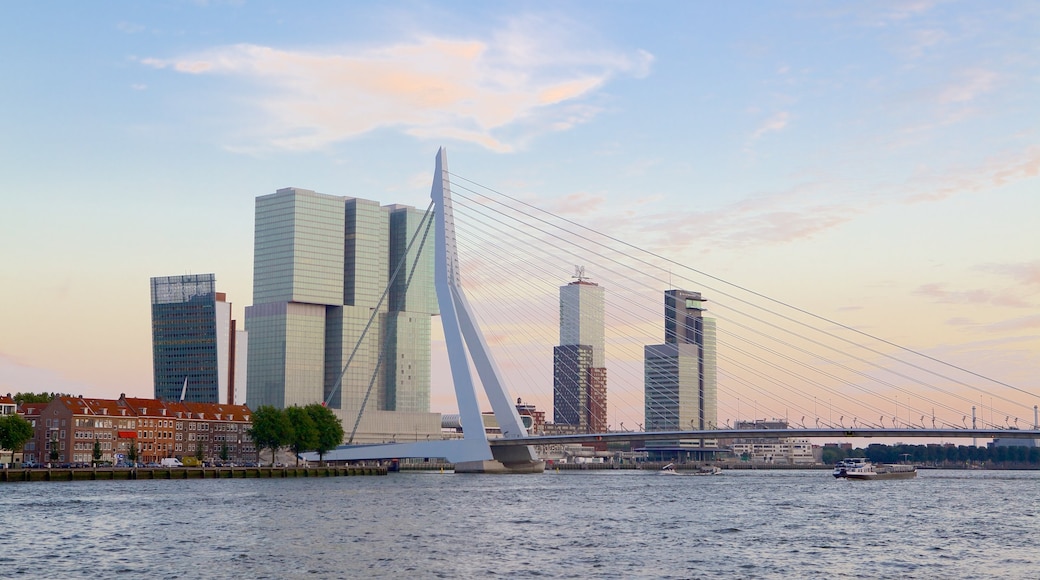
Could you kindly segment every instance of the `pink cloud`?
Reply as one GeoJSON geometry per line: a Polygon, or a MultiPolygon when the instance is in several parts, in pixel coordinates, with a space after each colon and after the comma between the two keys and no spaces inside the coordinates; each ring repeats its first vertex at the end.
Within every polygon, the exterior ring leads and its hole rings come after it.
{"type": "Polygon", "coordinates": [[[757,140],[767,133],[779,131],[787,127],[790,116],[788,112],[780,112],[773,115],[762,124],[753,134],[751,138],[753,140],[757,140]]]}
{"type": "Polygon", "coordinates": [[[647,72],[653,57],[642,50],[630,54],[582,49],[576,50],[546,38],[531,38],[538,34],[518,25],[487,40],[424,38],[416,42],[363,50],[342,49],[305,51],[246,44],[213,48],[200,54],[169,59],[139,58],[142,65],[196,75],[203,74],[246,78],[256,86],[246,98],[264,117],[251,125],[259,135],[249,138],[278,149],[315,150],[380,128],[392,127],[419,138],[446,137],[478,144],[494,151],[511,151],[539,132],[566,130],[593,117],[600,109],[576,105],[618,75],[642,76],[647,72]],[[495,134],[508,127],[514,136],[508,143],[495,134]]]}
{"type": "Polygon", "coordinates": [[[998,291],[979,289],[956,291],[946,289],[946,285],[941,283],[929,283],[921,286],[916,290],[915,294],[929,297],[940,303],[960,304],[990,304],[994,306],[999,306],[1015,308],[1028,308],[1032,306],[1020,297],[1009,291],[998,291]]]}

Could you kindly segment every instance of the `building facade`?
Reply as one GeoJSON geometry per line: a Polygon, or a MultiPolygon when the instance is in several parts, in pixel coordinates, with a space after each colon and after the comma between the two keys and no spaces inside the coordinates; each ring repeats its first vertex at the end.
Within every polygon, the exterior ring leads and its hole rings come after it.
{"type": "Polygon", "coordinates": [[[587,433],[602,433],[607,431],[607,371],[605,365],[604,292],[603,288],[585,278],[583,270],[579,267],[576,280],[560,288],[560,345],[554,348],[554,390],[553,415],[555,424],[573,426],[576,432],[587,433]]]}
{"type": "MultiPolygon", "coordinates": [[[[645,422],[647,431],[708,430],[717,428],[716,324],[714,320],[703,316],[705,299],[699,293],[673,289],[665,291],[665,344],[644,346],[644,388],[645,422]]],[[[708,439],[653,443],[653,446],[678,451],[685,449],[716,449],[718,442],[708,439]]]]}
{"type": "MultiPolygon", "coordinates": [[[[819,460],[810,439],[793,437],[763,438],[741,438],[724,442],[735,456],[746,461],[762,463],[796,465],[811,465],[819,460]]],[[[736,421],[734,428],[740,430],[763,429],[783,430],[788,428],[788,422],[780,420],[767,421],[762,419],[753,421],[736,421]]]]}
{"type": "Polygon", "coordinates": [[[162,400],[219,403],[234,403],[237,392],[246,381],[241,365],[236,365],[236,355],[246,350],[247,334],[239,331],[231,313],[232,304],[226,301],[226,294],[215,291],[215,274],[151,277],[154,396],[162,400]]]}
{"type": "Polygon", "coordinates": [[[326,402],[349,430],[358,425],[355,442],[389,442],[404,433],[423,436],[440,434],[440,416],[430,412],[430,337],[432,316],[438,312],[433,281],[433,236],[422,242],[431,221],[415,208],[397,205],[382,206],[375,201],[329,195],[298,188],[284,188],[256,199],[254,254],[254,304],[246,308],[246,328],[249,333],[247,404],[253,409],[266,404],[280,408],[326,402]]]}
{"type": "MultiPolygon", "coordinates": [[[[15,414],[17,410],[17,406],[13,398],[9,395],[0,395],[0,418],[9,415],[15,414]]],[[[17,452],[0,447],[0,464],[5,465],[11,463],[20,463],[23,461],[21,452],[17,452]]]]}
{"type": "Polygon", "coordinates": [[[24,461],[30,464],[91,464],[96,441],[101,451],[101,462],[119,464],[128,463],[131,446],[135,449],[139,464],[158,463],[166,457],[195,457],[200,453],[206,461],[222,460],[225,455],[230,462],[241,463],[257,460],[257,450],[248,436],[252,413],[247,407],[239,405],[169,401],[158,399],[129,398],[122,396],[117,400],[59,396],[48,403],[23,405],[22,414],[34,427],[34,438],[25,446],[24,461]]]}

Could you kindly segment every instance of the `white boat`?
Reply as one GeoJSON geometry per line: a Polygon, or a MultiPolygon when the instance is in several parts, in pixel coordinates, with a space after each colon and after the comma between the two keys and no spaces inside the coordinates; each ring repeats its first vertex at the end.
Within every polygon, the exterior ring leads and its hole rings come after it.
{"type": "Polygon", "coordinates": [[[835,467],[832,473],[835,478],[846,478],[846,470],[852,468],[861,468],[869,462],[866,458],[846,458],[836,463],[835,467]]]}
{"type": "Polygon", "coordinates": [[[863,458],[853,458],[844,460],[837,465],[834,472],[834,477],[855,480],[909,479],[916,477],[917,473],[916,467],[912,465],[894,464],[874,464],[863,458]]]}
{"type": "Polygon", "coordinates": [[[690,471],[678,472],[674,463],[670,463],[661,468],[660,472],[658,473],[672,475],[718,475],[722,474],[722,469],[717,466],[702,466],[696,470],[690,471]]]}

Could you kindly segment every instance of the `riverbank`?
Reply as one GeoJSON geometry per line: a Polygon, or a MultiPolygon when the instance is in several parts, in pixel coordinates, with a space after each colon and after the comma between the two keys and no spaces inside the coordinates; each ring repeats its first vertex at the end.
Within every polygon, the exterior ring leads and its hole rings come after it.
{"type": "Polygon", "coordinates": [[[387,467],[367,466],[335,466],[331,467],[221,467],[201,468],[189,467],[167,468],[63,468],[37,469],[8,469],[0,470],[0,482],[71,481],[161,479],[223,479],[246,478],[296,478],[387,475],[387,467]]]}

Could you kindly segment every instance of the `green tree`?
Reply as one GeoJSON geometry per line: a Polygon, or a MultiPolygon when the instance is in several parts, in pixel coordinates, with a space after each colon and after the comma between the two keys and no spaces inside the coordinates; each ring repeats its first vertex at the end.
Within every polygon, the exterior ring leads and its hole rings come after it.
{"type": "Polygon", "coordinates": [[[100,461],[102,456],[102,452],[101,445],[97,437],[96,437],[94,442],[92,454],[94,464],[95,468],[100,461]]]}
{"type": "Polygon", "coordinates": [[[285,409],[285,414],[292,426],[293,434],[289,446],[293,451],[296,458],[296,465],[299,466],[299,455],[304,452],[313,450],[317,447],[318,441],[318,431],[309,413],[303,408],[296,406],[285,409]]]}
{"type": "Polygon", "coordinates": [[[203,444],[200,440],[196,445],[195,454],[195,458],[201,462],[204,458],[204,449],[203,444]]]}
{"type": "Polygon", "coordinates": [[[11,398],[19,405],[27,403],[48,403],[56,397],[61,396],[71,396],[67,394],[41,392],[43,393],[17,393],[11,398]]]}
{"type": "Polygon", "coordinates": [[[131,440],[128,446],[126,455],[128,460],[132,466],[136,467],[138,456],[138,452],[137,447],[135,441],[131,440]]]}
{"type": "Polygon", "coordinates": [[[229,447],[225,441],[221,446],[220,459],[225,462],[229,460],[230,456],[229,447]]]}
{"type": "Polygon", "coordinates": [[[315,403],[305,407],[306,412],[311,418],[317,431],[317,442],[312,448],[318,453],[320,462],[324,464],[324,455],[343,443],[344,432],[341,420],[325,406],[315,403]]]}
{"type": "Polygon", "coordinates": [[[51,462],[57,462],[59,457],[59,446],[57,436],[57,431],[52,432],[52,437],[50,441],[50,446],[49,457],[51,462]]]}
{"type": "Polygon", "coordinates": [[[292,425],[284,412],[270,405],[264,405],[254,412],[251,419],[252,424],[247,433],[256,446],[258,452],[263,449],[270,449],[272,454],[271,464],[275,464],[275,455],[278,449],[291,443],[293,439],[292,425]]]}
{"type": "Polygon", "coordinates": [[[27,441],[33,437],[33,429],[32,424],[21,416],[16,413],[0,418],[0,449],[5,449],[15,452],[19,452],[27,441]]]}

